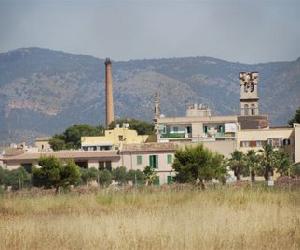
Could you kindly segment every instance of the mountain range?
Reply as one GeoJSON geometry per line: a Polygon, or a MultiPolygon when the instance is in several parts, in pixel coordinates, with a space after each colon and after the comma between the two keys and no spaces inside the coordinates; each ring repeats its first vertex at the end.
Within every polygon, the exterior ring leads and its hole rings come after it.
{"type": "MultiPolygon", "coordinates": [[[[165,116],[177,116],[184,115],[187,104],[198,103],[208,104],[215,114],[239,114],[239,71],[259,71],[259,79],[260,113],[268,114],[272,125],[284,125],[293,115],[296,109],[300,104],[300,58],[294,61],[253,64],[244,64],[236,62],[230,62],[210,57],[187,57],[183,58],[171,58],[118,61],[113,61],[113,71],[115,112],[117,117],[127,117],[151,121],[153,114],[155,92],[160,92],[161,110],[165,116]]],[[[0,145],[21,141],[32,142],[35,137],[51,135],[61,132],[69,125],[81,123],[98,124],[103,124],[105,116],[104,75],[104,60],[86,55],[76,55],[47,49],[35,48],[23,48],[0,54],[0,145]]]]}

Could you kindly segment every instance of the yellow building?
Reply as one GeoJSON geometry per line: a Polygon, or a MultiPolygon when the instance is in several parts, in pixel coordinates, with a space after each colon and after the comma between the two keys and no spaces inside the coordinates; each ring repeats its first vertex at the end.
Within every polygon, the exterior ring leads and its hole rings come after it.
{"type": "Polygon", "coordinates": [[[132,129],[129,129],[127,125],[122,127],[117,127],[111,130],[106,130],[104,136],[86,137],[82,137],[81,140],[81,146],[82,150],[87,151],[94,151],[113,150],[117,150],[122,149],[123,144],[138,143],[142,143],[146,142],[149,136],[147,135],[138,135],[137,131],[132,129]]]}

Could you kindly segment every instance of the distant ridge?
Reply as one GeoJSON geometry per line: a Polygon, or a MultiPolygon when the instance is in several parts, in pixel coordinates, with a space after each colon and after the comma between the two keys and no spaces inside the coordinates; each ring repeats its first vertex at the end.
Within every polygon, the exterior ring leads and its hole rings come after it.
{"type": "MultiPolygon", "coordinates": [[[[216,114],[231,114],[239,112],[239,85],[238,72],[243,71],[260,71],[259,91],[261,112],[269,114],[273,125],[284,125],[300,104],[300,56],[296,61],[263,63],[251,65],[231,62],[206,56],[202,57],[167,58],[120,61],[113,61],[114,93],[116,115],[120,117],[130,117],[147,120],[151,120],[153,109],[153,96],[156,91],[160,91],[162,112],[166,115],[183,115],[187,104],[197,102],[208,103],[216,114]]],[[[33,137],[48,135],[61,131],[70,124],[81,123],[104,123],[104,60],[85,55],[76,55],[47,49],[35,48],[21,48],[0,54],[0,144],[19,141],[32,141],[33,137]]]]}

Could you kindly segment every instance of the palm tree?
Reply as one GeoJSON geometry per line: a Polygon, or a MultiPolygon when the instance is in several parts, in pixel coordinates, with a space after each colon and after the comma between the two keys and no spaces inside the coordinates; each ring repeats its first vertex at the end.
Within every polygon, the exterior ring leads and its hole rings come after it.
{"type": "Polygon", "coordinates": [[[286,152],[280,151],[274,151],[274,161],[277,172],[279,172],[281,176],[288,175],[290,174],[291,165],[292,165],[288,154],[286,152]]]}
{"type": "Polygon", "coordinates": [[[158,177],[156,173],[154,168],[149,166],[146,166],[143,171],[143,172],[145,176],[146,182],[146,187],[147,185],[151,185],[153,184],[157,181],[158,177]]]}
{"type": "Polygon", "coordinates": [[[234,171],[234,175],[235,175],[238,181],[240,181],[240,177],[243,172],[245,172],[246,168],[245,159],[245,157],[243,153],[244,152],[238,151],[237,150],[232,153],[231,152],[231,157],[228,162],[229,165],[232,170],[234,171]]]}
{"type": "Polygon", "coordinates": [[[272,145],[268,144],[267,144],[262,148],[264,149],[260,151],[262,154],[261,164],[265,167],[264,174],[265,179],[266,181],[269,180],[270,176],[273,176],[274,169],[275,163],[274,151],[272,145]]]}
{"type": "Polygon", "coordinates": [[[255,176],[260,169],[261,171],[261,166],[260,161],[261,163],[260,155],[255,152],[254,150],[249,150],[245,156],[245,159],[247,167],[249,170],[251,178],[251,181],[254,182],[255,180],[255,176]]]}

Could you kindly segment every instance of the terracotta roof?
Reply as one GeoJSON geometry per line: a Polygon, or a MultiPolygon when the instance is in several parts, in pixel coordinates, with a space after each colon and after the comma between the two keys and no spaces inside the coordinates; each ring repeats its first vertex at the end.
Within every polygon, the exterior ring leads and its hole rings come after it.
{"type": "Polygon", "coordinates": [[[24,150],[15,148],[5,148],[4,151],[4,155],[7,156],[14,156],[22,154],[25,152],[24,150]]]}
{"type": "Polygon", "coordinates": [[[174,143],[145,143],[137,144],[139,143],[135,143],[133,144],[124,144],[121,152],[123,153],[130,152],[166,152],[175,151],[179,148],[178,144],[174,143]]]}
{"type": "Polygon", "coordinates": [[[25,160],[36,160],[43,156],[54,156],[61,159],[90,159],[97,158],[112,159],[117,159],[120,157],[117,153],[116,151],[73,151],[68,151],[47,152],[38,153],[36,152],[25,152],[25,153],[13,156],[3,155],[3,159],[4,161],[25,160]]]}

